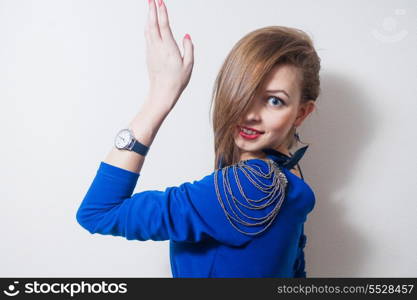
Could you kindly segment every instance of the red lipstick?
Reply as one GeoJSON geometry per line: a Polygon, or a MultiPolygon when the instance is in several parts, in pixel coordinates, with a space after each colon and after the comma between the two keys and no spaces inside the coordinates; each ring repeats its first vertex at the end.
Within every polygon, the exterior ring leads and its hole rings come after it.
{"type": "Polygon", "coordinates": [[[243,126],[237,126],[237,127],[239,131],[239,135],[246,139],[252,140],[257,138],[258,137],[262,134],[265,132],[263,132],[249,127],[243,126]],[[255,132],[254,134],[252,133],[244,132],[242,128],[255,132]]]}

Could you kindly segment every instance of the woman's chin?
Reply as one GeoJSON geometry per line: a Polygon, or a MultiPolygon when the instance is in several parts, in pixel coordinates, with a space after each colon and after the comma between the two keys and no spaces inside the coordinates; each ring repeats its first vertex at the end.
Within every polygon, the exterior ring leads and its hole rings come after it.
{"type": "Polygon", "coordinates": [[[258,147],[260,146],[249,145],[251,146],[244,145],[246,146],[240,146],[238,143],[237,146],[239,149],[241,153],[247,152],[248,153],[260,153],[263,148],[258,147]]]}

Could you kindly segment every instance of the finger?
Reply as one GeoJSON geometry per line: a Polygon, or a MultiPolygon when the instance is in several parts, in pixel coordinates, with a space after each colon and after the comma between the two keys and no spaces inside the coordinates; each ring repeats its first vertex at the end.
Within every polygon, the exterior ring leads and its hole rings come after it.
{"type": "Polygon", "coordinates": [[[194,47],[190,37],[189,34],[186,34],[183,39],[183,46],[184,50],[183,61],[183,65],[188,67],[193,65],[194,61],[194,47]]]}
{"type": "Polygon", "coordinates": [[[149,38],[153,41],[159,40],[161,39],[157,14],[157,10],[155,2],[155,0],[148,0],[149,5],[148,22],[147,27],[148,25],[149,38]]]}
{"type": "Polygon", "coordinates": [[[159,13],[159,22],[160,32],[162,40],[171,39],[171,40],[175,40],[171,31],[167,9],[165,4],[163,0],[160,0],[159,13]]]}

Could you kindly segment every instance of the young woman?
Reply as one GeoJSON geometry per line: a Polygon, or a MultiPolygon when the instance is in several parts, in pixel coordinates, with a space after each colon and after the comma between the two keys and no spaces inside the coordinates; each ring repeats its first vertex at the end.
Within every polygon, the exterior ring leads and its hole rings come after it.
{"type": "Polygon", "coordinates": [[[161,1],[149,0],[149,19],[145,30],[150,87],[148,96],[139,112],[126,129],[120,131],[115,140],[115,146],[100,165],[93,181],[77,212],[76,218],[80,225],[92,233],[125,237],[129,240],[170,240],[170,256],[173,277],[306,277],[304,255],[306,239],[303,228],[307,216],[316,203],[314,193],[295,167],[308,146],[298,149],[293,156],[289,150],[299,141],[296,129],[314,109],[319,92],[319,78],[320,60],[313,47],[311,39],[301,30],[277,26],[265,27],[249,33],[236,44],[226,59],[215,82],[213,122],[215,137],[215,158],[214,171],[198,180],[167,188],[163,191],[149,190],[133,194],[146,154],[160,126],[189,82],[193,66],[193,45],[187,34],[183,40],[184,52],[182,57],[170,29],[166,5],[161,1]]]}

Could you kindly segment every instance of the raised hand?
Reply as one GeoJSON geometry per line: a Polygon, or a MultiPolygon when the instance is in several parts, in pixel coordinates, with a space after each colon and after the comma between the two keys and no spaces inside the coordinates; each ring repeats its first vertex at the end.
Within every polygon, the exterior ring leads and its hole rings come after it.
{"type": "Polygon", "coordinates": [[[146,60],[149,76],[151,101],[154,106],[169,110],[173,107],[190,80],[194,62],[193,44],[188,35],[184,36],[183,41],[183,55],[182,57],[178,46],[172,34],[168,17],[167,8],[163,0],[158,0],[158,5],[152,0],[147,0],[149,4],[148,20],[145,27],[146,49],[146,60]]]}

